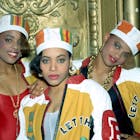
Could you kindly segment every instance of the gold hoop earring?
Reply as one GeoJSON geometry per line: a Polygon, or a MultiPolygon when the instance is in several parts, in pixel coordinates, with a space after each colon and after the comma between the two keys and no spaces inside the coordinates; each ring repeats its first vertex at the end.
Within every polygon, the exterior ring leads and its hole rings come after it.
{"type": "Polygon", "coordinates": [[[40,73],[39,72],[38,77],[42,78],[40,77],[42,77],[44,76],[40,73]]]}
{"type": "Polygon", "coordinates": [[[77,71],[76,65],[75,67],[72,63],[69,68],[69,74],[70,76],[78,74],[78,69],[77,71]]]}

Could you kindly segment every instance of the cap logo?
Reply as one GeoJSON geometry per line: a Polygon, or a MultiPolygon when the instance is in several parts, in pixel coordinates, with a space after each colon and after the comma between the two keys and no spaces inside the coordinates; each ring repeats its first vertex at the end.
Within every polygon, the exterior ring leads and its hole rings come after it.
{"type": "Polygon", "coordinates": [[[72,44],[72,36],[68,30],[64,29],[61,28],[60,30],[61,40],[62,40],[71,44],[72,44]]]}
{"type": "Polygon", "coordinates": [[[137,46],[138,50],[140,50],[140,43],[138,43],[137,46]]]}
{"type": "Polygon", "coordinates": [[[11,16],[10,20],[10,24],[13,25],[15,25],[20,26],[25,28],[28,33],[29,31],[29,26],[27,22],[22,18],[24,17],[18,16],[14,16],[16,15],[12,16],[11,16]]]}
{"type": "Polygon", "coordinates": [[[35,37],[36,41],[36,45],[38,46],[46,40],[44,38],[45,34],[44,36],[44,31],[42,29],[40,32],[39,31],[35,37]]]}
{"type": "Polygon", "coordinates": [[[120,25],[116,28],[122,31],[126,34],[132,30],[133,26],[132,25],[127,23],[128,22],[123,21],[125,22],[120,23],[122,24],[120,25]]]}

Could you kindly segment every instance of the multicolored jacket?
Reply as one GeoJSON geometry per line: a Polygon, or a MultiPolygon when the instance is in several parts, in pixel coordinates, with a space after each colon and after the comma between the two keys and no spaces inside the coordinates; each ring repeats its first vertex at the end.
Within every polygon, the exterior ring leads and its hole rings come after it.
{"type": "MultiPolygon", "coordinates": [[[[130,135],[134,132],[136,132],[140,137],[140,68],[135,68],[127,70],[123,68],[119,67],[117,67],[113,77],[114,84],[113,85],[108,92],[111,98],[113,109],[114,113],[115,113],[117,120],[119,124],[119,128],[122,134],[123,133],[130,134],[130,135]]],[[[87,79],[87,67],[89,63],[90,59],[89,57],[82,62],[82,67],[81,72],[87,79]]]]}
{"type": "MultiPolygon", "coordinates": [[[[64,97],[57,124],[57,128],[55,133],[54,140],[90,140],[88,139],[95,140],[119,140],[120,138],[119,134],[120,134],[117,121],[112,111],[112,107],[110,98],[108,94],[99,84],[92,80],[86,79],[81,75],[79,76],[75,76],[68,79],[64,93],[64,97]],[[91,135],[91,131],[94,133],[92,138],[91,135]]],[[[28,95],[22,100],[20,110],[19,108],[20,128],[20,132],[19,136],[16,140],[41,140],[43,139],[41,131],[41,128],[44,116],[50,101],[47,94],[49,90],[49,88],[44,95],[34,98],[36,99],[31,99],[29,95],[28,95]]]]}

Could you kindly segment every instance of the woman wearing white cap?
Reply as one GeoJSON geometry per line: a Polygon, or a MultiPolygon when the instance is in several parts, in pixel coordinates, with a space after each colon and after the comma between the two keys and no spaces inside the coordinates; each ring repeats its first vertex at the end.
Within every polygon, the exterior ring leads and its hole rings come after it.
{"type": "Polygon", "coordinates": [[[29,29],[28,24],[23,18],[22,16],[10,15],[5,15],[0,18],[0,140],[15,140],[19,130],[18,119],[18,115],[17,115],[21,99],[26,95],[28,94],[27,89],[27,82],[24,77],[24,67],[20,60],[21,57],[25,57],[29,54],[30,50],[28,42],[28,33],[29,29]]]}
{"type": "Polygon", "coordinates": [[[116,115],[117,120],[119,124],[119,128],[121,132],[123,137],[130,140],[140,140],[140,69],[138,68],[134,68],[130,70],[126,70],[120,67],[131,57],[131,56],[137,54],[140,49],[140,31],[135,27],[127,21],[123,20],[117,25],[115,29],[113,29],[110,33],[105,36],[104,44],[101,48],[97,56],[92,56],[88,58],[83,61],[81,69],[81,73],[87,78],[89,78],[95,80],[99,83],[108,91],[112,101],[113,109],[116,115]]]}
{"type": "Polygon", "coordinates": [[[73,76],[70,77],[69,72],[71,68],[72,52],[72,48],[71,33],[67,30],[60,28],[47,28],[42,30],[36,35],[37,51],[37,56],[32,60],[31,64],[31,68],[32,72],[43,77],[46,82],[49,86],[45,93],[38,97],[31,99],[28,95],[22,100],[20,109],[19,113],[20,119],[20,124],[21,128],[18,140],[22,139],[43,140],[90,140],[120,140],[119,131],[116,120],[112,111],[111,101],[109,96],[105,89],[103,88],[97,83],[92,80],[86,79],[81,75],[73,76]]]}

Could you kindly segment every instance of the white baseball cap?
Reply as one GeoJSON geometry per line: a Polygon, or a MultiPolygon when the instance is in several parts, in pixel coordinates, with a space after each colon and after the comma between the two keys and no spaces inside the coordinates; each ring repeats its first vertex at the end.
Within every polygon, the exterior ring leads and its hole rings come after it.
{"type": "Polygon", "coordinates": [[[129,47],[131,50],[133,55],[135,55],[140,49],[140,31],[135,27],[131,24],[125,20],[123,20],[116,26],[117,27],[110,32],[110,33],[115,35],[122,39],[129,47]]]}
{"type": "Polygon", "coordinates": [[[0,20],[0,33],[7,31],[12,30],[18,31],[24,34],[27,40],[28,38],[29,28],[27,20],[26,22],[22,16],[12,15],[5,15],[1,17],[0,20]]]}
{"type": "Polygon", "coordinates": [[[66,50],[72,54],[72,36],[71,32],[65,29],[59,28],[46,28],[42,30],[37,33],[35,38],[36,40],[36,48],[37,46],[36,50],[37,54],[38,54],[45,49],[50,48],[61,48],[66,50]]]}

